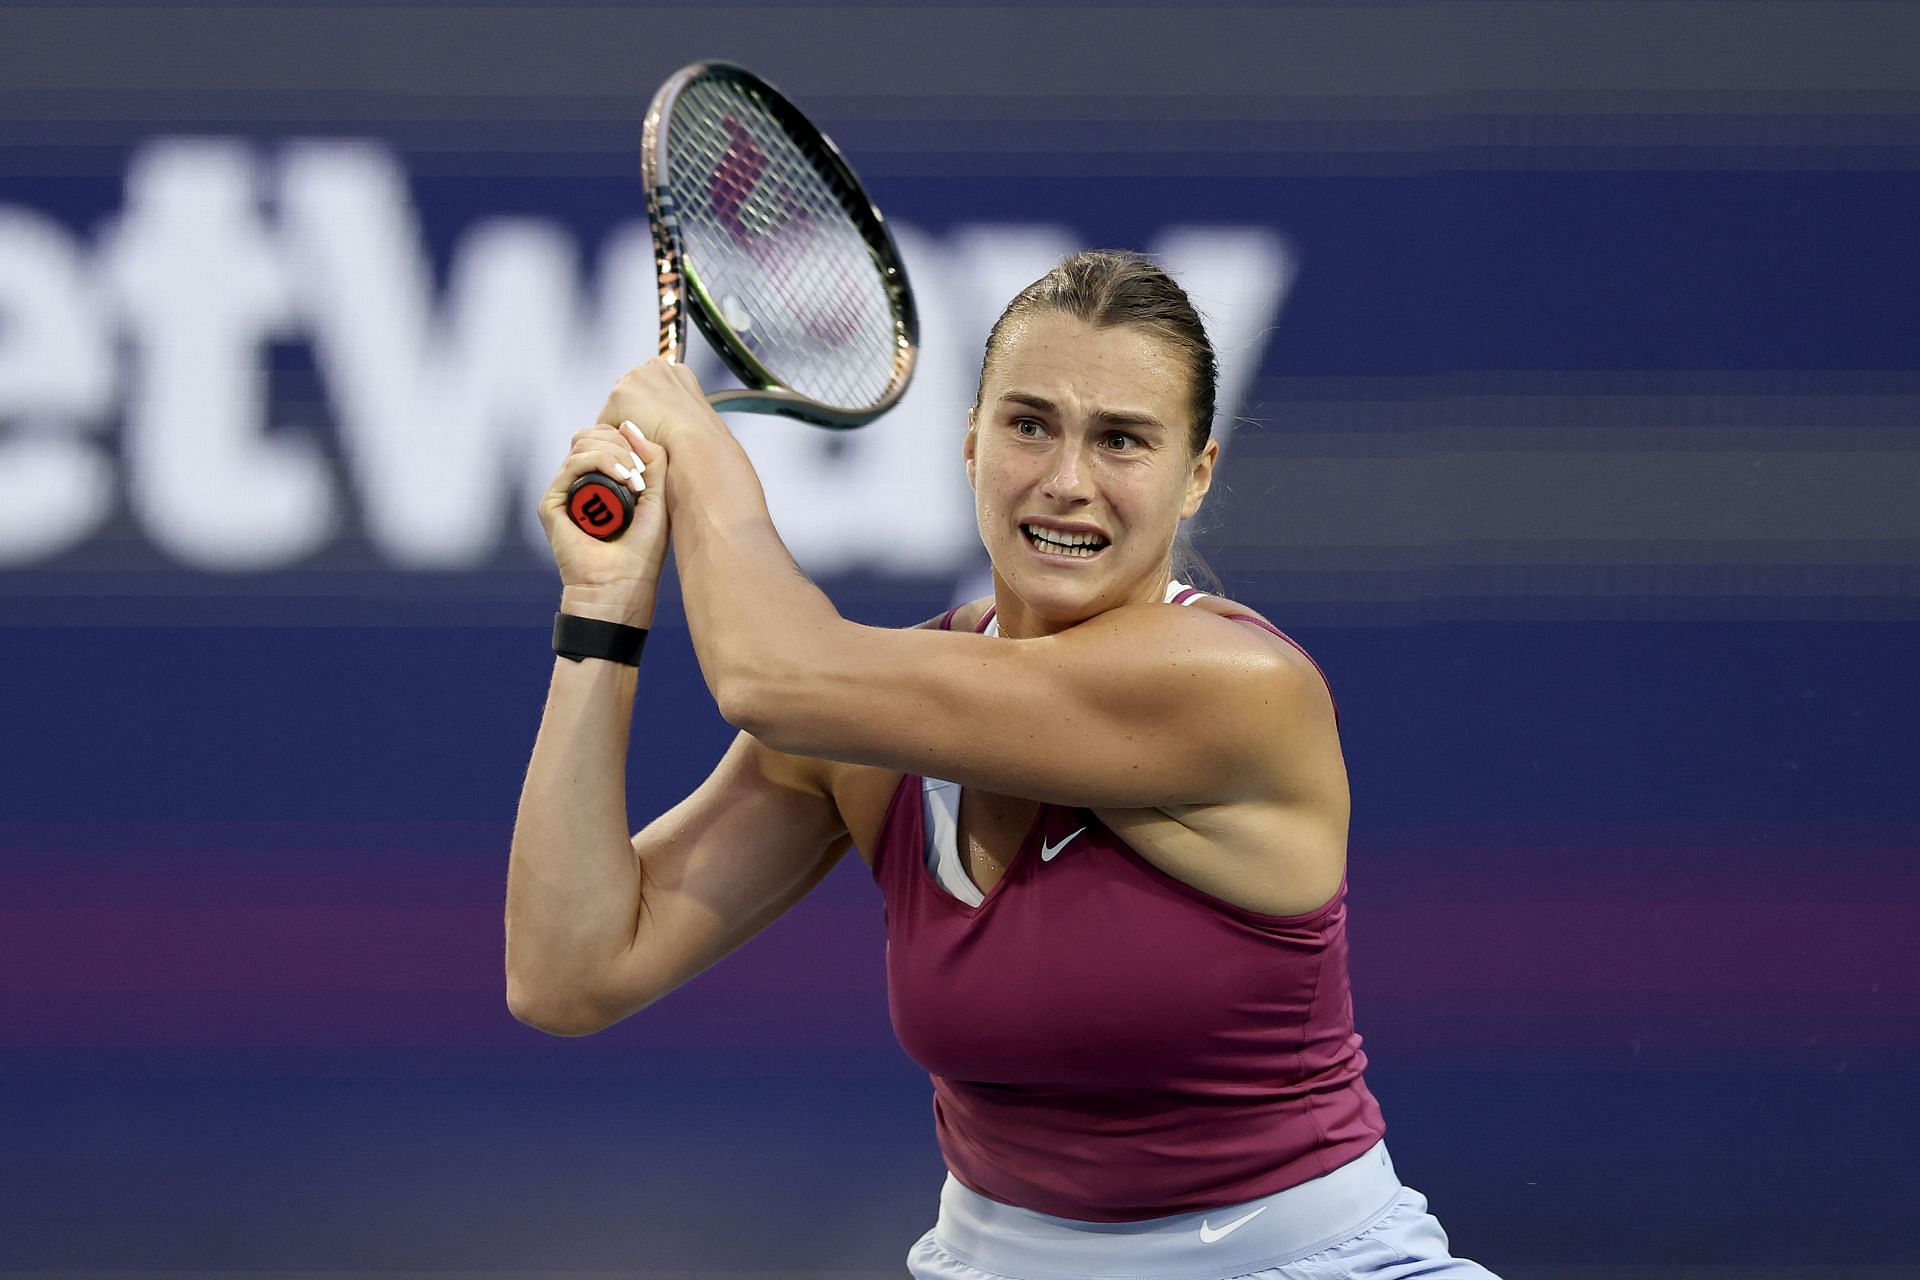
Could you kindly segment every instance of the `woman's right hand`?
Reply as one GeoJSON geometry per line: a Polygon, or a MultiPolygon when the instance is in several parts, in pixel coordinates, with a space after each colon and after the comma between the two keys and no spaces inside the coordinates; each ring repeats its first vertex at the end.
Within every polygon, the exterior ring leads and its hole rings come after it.
{"type": "Polygon", "coordinates": [[[539,514],[560,573],[566,598],[617,600],[628,594],[645,597],[649,605],[660,576],[669,540],[669,523],[666,503],[667,453],[628,424],[617,427],[602,423],[573,435],[572,448],[539,506],[539,514]],[[574,524],[567,511],[568,490],[578,478],[597,471],[628,484],[634,496],[634,517],[620,536],[607,542],[593,537],[574,524]]]}

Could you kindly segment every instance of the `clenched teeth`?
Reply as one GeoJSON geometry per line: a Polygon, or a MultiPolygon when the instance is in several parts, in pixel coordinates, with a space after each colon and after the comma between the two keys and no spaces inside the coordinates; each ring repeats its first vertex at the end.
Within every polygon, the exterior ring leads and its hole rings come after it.
{"type": "Polygon", "coordinates": [[[1051,553],[1085,558],[1096,554],[1108,545],[1107,541],[1099,535],[1089,532],[1074,532],[1046,529],[1030,524],[1022,524],[1023,531],[1038,548],[1051,553]]]}

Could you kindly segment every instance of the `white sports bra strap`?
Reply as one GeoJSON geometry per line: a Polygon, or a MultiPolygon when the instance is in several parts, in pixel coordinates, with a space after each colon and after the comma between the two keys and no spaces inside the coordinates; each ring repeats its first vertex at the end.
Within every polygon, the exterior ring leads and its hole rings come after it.
{"type": "MultiPolygon", "coordinates": [[[[1176,597],[1182,593],[1193,590],[1193,594],[1179,603],[1190,605],[1209,594],[1195,590],[1188,585],[1172,579],[1167,586],[1163,603],[1176,603],[1176,597]]],[[[989,636],[996,636],[1000,635],[998,614],[989,622],[982,634],[989,636]]]]}

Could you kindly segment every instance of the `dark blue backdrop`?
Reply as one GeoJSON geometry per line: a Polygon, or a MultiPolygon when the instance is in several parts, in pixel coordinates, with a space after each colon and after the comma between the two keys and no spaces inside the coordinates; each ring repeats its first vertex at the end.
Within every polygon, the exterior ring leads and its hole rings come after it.
{"type": "MultiPolygon", "coordinates": [[[[1259,345],[1201,544],[1233,593],[1287,627],[1325,667],[1340,703],[1355,804],[1351,865],[1357,1015],[1402,1174],[1428,1194],[1459,1250],[1510,1276],[1861,1274],[1920,1264],[1910,1230],[1920,1057],[1920,683],[1920,525],[1908,480],[1920,481],[1917,86],[1874,52],[1911,29],[1911,6],[1688,5],[1661,19],[1578,3],[1508,15],[1563,56],[1473,62],[1480,81],[1411,114],[1383,67],[1422,41],[1368,6],[1071,12],[1059,93],[1010,83],[991,40],[951,51],[978,86],[940,79],[942,40],[1038,19],[993,6],[946,17],[884,9],[903,61],[863,90],[827,66],[866,20],[838,6],[789,6],[813,43],[737,52],[821,112],[896,221],[948,247],[980,229],[1058,225],[1084,244],[1147,245],[1171,226],[1271,229],[1297,271],[1259,345]],[[1154,14],[1183,35],[1129,97],[1100,79],[1154,14]],[[1721,70],[1681,60],[1663,81],[1629,51],[1732,33],[1721,70]],[[1253,37],[1298,74],[1324,50],[1323,78],[1296,92],[1254,77],[1253,37]],[[1209,56],[1237,70],[1210,97],[1193,89],[1209,56]]],[[[500,925],[510,821],[544,695],[553,572],[502,527],[478,569],[395,568],[350,503],[323,547],[272,570],[214,573],[171,557],[138,502],[123,419],[137,370],[118,319],[106,403],[73,409],[114,468],[109,508],[88,535],[45,555],[0,532],[0,1273],[572,1272],[888,1276],[932,1216],[941,1173],[925,1083],[886,1025],[878,894],[853,859],[752,945],[641,1017],[587,1040],[553,1040],[513,1022],[504,1006],[500,925]]],[[[381,59],[381,11],[309,3],[244,10],[234,48],[207,54],[217,14],[187,9],[146,32],[152,81],[100,84],[142,61],[128,31],[50,12],[0,18],[20,87],[1,122],[0,211],[59,229],[96,285],[131,160],[160,135],[238,138],[254,149],[270,227],[276,148],[301,136],[374,139],[400,164],[437,290],[484,219],[532,216],[572,237],[588,265],[637,211],[626,136],[648,85],[711,45],[647,46],[625,91],[573,88],[529,32],[578,54],[624,17],[565,6],[476,6],[444,17],[495,79],[470,101],[426,44],[381,59]]],[[[636,823],[690,790],[727,742],[669,598],[648,653],[629,782],[636,823]]],[[[31,398],[26,260],[0,238],[0,486],[60,433],[31,398]]],[[[338,400],[298,318],[258,348],[275,432],[321,439],[347,475],[338,400]]],[[[849,616],[903,625],[945,608],[977,566],[825,575],[849,616]]],[[[1447,48],[1485,14],[1410,20],[1447,48]]]]}

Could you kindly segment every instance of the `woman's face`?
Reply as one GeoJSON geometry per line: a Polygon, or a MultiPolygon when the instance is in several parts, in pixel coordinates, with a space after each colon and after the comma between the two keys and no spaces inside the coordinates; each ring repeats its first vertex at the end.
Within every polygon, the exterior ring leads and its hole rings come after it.
{"type": "Polygon", "coordinates": [[[1041,310],[1009,322],[986,372],[963,450],[983,541],[993,564],[1004,634],[1022,636],[1054,632],[1123,604],[1161,598],[1177,525],[1196,511],[1207,491],[1219,445],[1211,439],[1199,455],[1190,453],[1192,406],[1190,374],[1178,353],[1153,334],[1130,326],[1097,328],[1061,312],[1041,310]]]}

